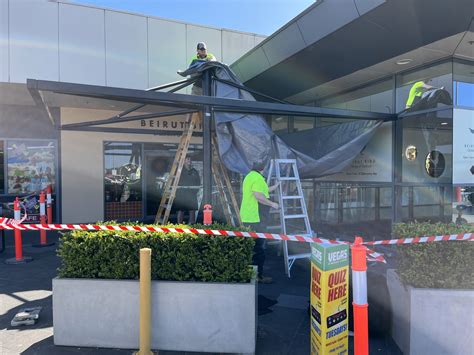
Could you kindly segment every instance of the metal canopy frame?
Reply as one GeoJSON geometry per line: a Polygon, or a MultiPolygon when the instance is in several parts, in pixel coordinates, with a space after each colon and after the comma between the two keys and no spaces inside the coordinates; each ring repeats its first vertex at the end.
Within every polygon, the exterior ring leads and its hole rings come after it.
{"type": "Polygon", "coordinates": [[[106,119],[62,125],[56,125],[59,130],[88,131],[139,134],[159,134],[166,135],[171,133],[161,130],[156,130],[110,127],[98,127],[98,125],[106,125],[151,118],[167,117],[201,111],[203,119],[203,205],[211,202],[212,181],[211,176],[212,156],[211,135],[214,112],[228,112],[293,116],[342,118],[354,119],[393,121],[397,119],[397,114],[377,113],[371,112],[295,105],[279,100],[240,85],[220,79],[214,78],[210,70],[202,72],[203,96],[179,94],[175,92],[195,82],[198,78],[187,79],[143,90],[99,86],[30,79],[27,80],[27,87],[36,103],[43,111],[46,116],[54,122],[51,117],[50,108],[43,93],[47,92],[108,100],[112,100],[138,104],[114,116],[106,119]],[[213,88],[213,79],[276,102],[249,101],[214,97],[213,88]],[[131,113],[147,105],[156,105],[170,107],[170,111],[127,116],[131,113]],[[169,87],[174,87],[167,92],[158,92],[169,87]]]}

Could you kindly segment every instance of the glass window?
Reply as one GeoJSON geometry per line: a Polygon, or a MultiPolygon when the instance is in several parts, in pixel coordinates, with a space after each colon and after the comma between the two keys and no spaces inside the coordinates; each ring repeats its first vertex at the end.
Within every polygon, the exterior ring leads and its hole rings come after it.
{"type": "Polygon", "coordinates": [[[474,63],[454,62],[453,86],[454,86],[455,99],[454,102],[456,106],[470,107],[474,107],[474,63]]]}
{"type": "Polygon", "coordinates": [[[36,192],[44,189],[51,184],[54,190],[56,170],[56,143],[53,141],[34,140],[29,141],[21,140],[9,140],[7,143],[7,168],[8,190],[8,194],[16,194],[36,192]]]}
{"type": "Polygon", "coordinates": [[[409,182],[438,183],[450,183],[452,178],[452,110],[451,109],[419,115],[402,118],[402,125],[403,129],[402,138],[402,182],[409,182]]]}
{"type": "Polygon", "coordinates": [[[452,62],[446,62],[441,64],[401,74],[397,76],[397,82],[396,103],[397,113],[409,108],[414,111],[435,108],[439,105],[452,105],[452,62]]]}
{"type": "Polygon", "coordinates": [[[392,103],[392,80],[386,80],[381,82],[353,90],[343,94],[322,99],[319,103],[321,107],[335,108],[352,110],[378,112],[391,113],[393,112],[392,103]]]}
{"type": "Polygon", "coordinates": [[[5,193],[4,189],[5,183],[5,178],[4,173],[5,175],[4,153],[4,142],[2,141],[0,141],[0,194],[4,194],[5,193]]]}
{"type": "Polygon", "coordinates": [[[278,134],[279,133],[288,133],[289,128],[288,125],[288,121],[289,121],[287,116],[272,116],[271,119],[271,127],[274,132],[278,134]]]}
{"type": "Polygon", "coordinates": [[[306,130],[314,128],[314,125],[315,119],[311,117],[294,117],[294,119],[293,128],[295,132],[300,131],[306,130]]]}
{"type": "Polygon", "coordinates": [[[452,221],[458,224],[474,223],[474,185],[472,186],[460,186],[454,187],[453,197],[452,214],[452,221]]]}
{"type": "Polygon", "coordinates": [[[138,218],[142,217],[142,174],[141,149],[142,145],[138,143],[118,142],[104,142],[104,163],[105,167],[104,176],[105,210],[105,218],[109,220],[114,220],[138,218]]]}

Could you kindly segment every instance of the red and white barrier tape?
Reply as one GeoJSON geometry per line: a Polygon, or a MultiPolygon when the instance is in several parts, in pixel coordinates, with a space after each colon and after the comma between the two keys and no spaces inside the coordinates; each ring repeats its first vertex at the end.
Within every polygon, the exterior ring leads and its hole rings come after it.
{"type": "MultiPolygon", "coordinates": [[[[79,230],[98,231],[102,230],[109,231],[155,232],[158,233],[184,233],[202,235],[226,236],[269,239],[274,240],[280,240],[300,242],[339,244],[352,244],[349,242],[332,240],[315,237],[269,233],[247,232],[204,229],[163,227],[145,226],[102,225],[82,224],[22,224],[13,219],[3,218],[0,217],[0,229],[4,229],[11,230],[15,229],[26,230],[79,230]]],[[[474,233],[423,237],[405,238],[386,240],[364,242],[365,245],[392,245],[413,244],[446,241],[474,241],[474,233]]],[[[368,249],[367,256],[369,261],[386,262],[382,254],[368,249]]]]}
{"type": "MultiPolygon", "coordinates": [[[[19,223],[12,219],[4,218],[0,217],[0,229],[6,229],[11,230],[15,229],[26,230],[80,230],[97,231],[101,230],[110,231],[120,231],[170,233],[184,233],[206,235],[245,237],[258,238],[276,240],[282,240],[299,242],[341,244],[352,244],[349,242],[325,239],[323,238],[271,233],[248,232],[219,230],[187,228],[144,226],[112,225],[76,224],[25,224],[19,223]]],[[[365,245],[393,245],[423,243],[445,241],[463,241],[474,240],[474,233],[459,234],[437,236],[406,238],[364,242],[365,245]]]]}
{"type": "Polygon", "coordinates": [[[395,239],[364,242],[363,244],[368,245],[393,245],[412,244],[425,243],[445,241],[470,241],[474,240],[474,233],[467,233],[463,234],[459,234],[449,235],[420,237],[406,238],[395,239]]]}

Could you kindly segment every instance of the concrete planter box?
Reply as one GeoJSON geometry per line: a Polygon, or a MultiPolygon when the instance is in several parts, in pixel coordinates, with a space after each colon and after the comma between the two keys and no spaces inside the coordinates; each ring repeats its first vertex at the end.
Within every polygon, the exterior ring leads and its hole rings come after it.
{"type": "MultiPolygon", "coordinates": [[[[250,283],[244,284],[156,281],[152,281],[152,348],[164,350],[206,352],[237,353],[254,353],[256,344],[257,308],[257,285],[254,278],[250,283]]],[[[129,349],[137,349],[139,345],[139,282],[131,280],[66,279],[57,278],[53,280],[53,309],[54,341],[55,345],[86,347],[99,347],[129,349]]]]}
{"type": "Polygon", "coordinates": [[[472,354],[474,347],[474,338],[472,334],[474,327],[474,290],[431,289],[415,288],[403,285],[394,269],[387,271],[387,282],[390,295],[392,311],[392,337],[404,354],[421,355],[472,354]]]}

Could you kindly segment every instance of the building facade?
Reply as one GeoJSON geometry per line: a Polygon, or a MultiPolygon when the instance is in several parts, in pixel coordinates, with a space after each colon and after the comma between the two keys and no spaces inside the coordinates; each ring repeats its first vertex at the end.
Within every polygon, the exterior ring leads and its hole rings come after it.
{"type": "MultiPolygon", "coordinates": [[[[232,66],[247,86],[276,98],[303,105],[397,114],[397,120],[383,124],[373,139],[345,171],[335,175],[306,181],[306,197],[315,224],[336,226],[356,223],[376,229],[377,221],[405,221],[410,220],[455,221],[458,215],[457,205],[466,206],[462,217],[473,223],[474,185],[474,110],[474,8],[470,1],[457,0],[448,4],[441,1],[355,1],[350,4],[335,0],[331,1],[318,1],[237,61],[232,66]],[[429,109],[405,110],[410,91],[414,84],[424,80],[434,87],[441,88],[450,101],[434,104],[429,109]],[[290,44],[282,48],[282,42],[290,44]]],[[[289,133],[347,121],[325,117],[281,117],[267,118],[275,131],[289,133]]]]}
{"type": "MultiPolygon", "coordinates": [[[[53,183],[56,203],[55,220],[74,222],[110,219],[139,219],[156,214],[157,191],[161,185],[177,147],[185,119],[184,115],[158,119],[146,119],[118,125],[124,132],[89,132],[58,130],[56,125],[112,117],[130,106],[91,100],[78,100],[66,107],[59,104],[50,111],[56,122],[52,122],[40,114],[26,86],[27,78],[124,88],[145,89],[182,79],[176,72],[187,68],[199,42],[204,41],[219,61],[230,64],[265,38],[259,35],[209,27],[61,1],[33,0],[0,0],[0,200],[4,203],[10,202],[17,196],[31,195],[53,183]],[[140,129],[140,134],[123,133],[140,129]]],[[[199,154],[201,139],[195,136],[190,154],[196,157],[196,168],[201,166],[199,154]]],[[[37,211],[33,208],[28,211],[33,220],[37,211]]],[[[183,88],[179,93],[190,93],[190,88],[183,88]]]]}

